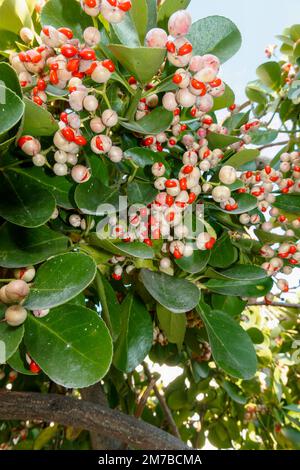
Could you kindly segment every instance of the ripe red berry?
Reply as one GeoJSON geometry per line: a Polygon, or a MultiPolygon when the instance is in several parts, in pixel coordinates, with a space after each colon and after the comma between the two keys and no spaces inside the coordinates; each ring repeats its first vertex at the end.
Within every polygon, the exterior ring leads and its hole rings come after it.
{"type": "Polygon", "coordinates": [[[58,31],[63,34],[70,40],[73,38],[73,33],[71,29],[64,27],[60,28],[59,27],[58,31]]]}
{"type": "Polygon", "coordinates": [[[74,140],[75,144],[77,144],[79,146],[83,146],[87,145],[87,139],[83,136],[76,136],[74,140]]]}
{"type": "Polygon", "coordinates": [[[51,84],[55,85],[59,83],[59,80],[57,72],[55,70],[51,70],[50,73],[49,79],[50,79],[51,84]]]}
{"type": "Polygon", "coordinates": [[[45,90],[47,86],[47,85],[44,79],[39,79],[37,82],[37,87],[39,91],[45,91],[45,90]]]}
{"type": "Polygon", "coordinates": [[[68,127],[66,127],[61,130],[61,133],[65,139],[69,142],[74,142],[75,138],[75,134],[72,128],[68,127]]]}
{"type": "Polygon", "coordinates": [[[41,372],[41,369],[36,362],[32,360],[29,367],[30,367],[30,371],[35,374],[37,374],[41,372]]]}
{"type": "Polygon", "coordinates": [[[193,48],[191,44],[189,43],[187,43],[185,44],[179,48],[178,53],[179,56],[183,56],[189,54],[193,51],[193,48]]]}
{"type": "Polygon", "coordinates": [[[213,88],[219,87],[222,83],[222,80],[218,78],[216,78],[216,79],[210,82],[209,85],[213,88]]]}
{"type": "Polygon", "coordinates": [[[176,49],[175,45],[172,41],[168,41],[166,44],[166,48],[168,52],[173,53],[175,53],[176,49]]]}
{"type": "Polygon", "coordinates": [[[78,54],[78,49],[74,46],[70,44],[66,44],[61,47],[61,51],[62,55],[63,55],[67,58],[71,58],[78,54]]]}
{"type": "Polygon", "coordinates": [[[102,62],[103,67],[107,68],[112,74],[115,70],[115,66],[112,60],[107,59],[102,62]]]}
{"type": "Polygon", "coordinates": [[[84,60],[96,60],[96,54],[94,50],[92,49],[85,49],[79,52],[80,57],[84,60]]]}
{"type": "Polygon", "coordinates": [[[173,83],[178,84],[180,84],[181,83],[183,79],[181,75],[179,74],[175,74],[173,78],[173,83]]]}
{"type": "Polygon", "coordinates": [[[80,60],[78,59],[70,59],[68,62],[67,66],[67,70],[70,72],[74,72],[79,70],[80,60]]]}

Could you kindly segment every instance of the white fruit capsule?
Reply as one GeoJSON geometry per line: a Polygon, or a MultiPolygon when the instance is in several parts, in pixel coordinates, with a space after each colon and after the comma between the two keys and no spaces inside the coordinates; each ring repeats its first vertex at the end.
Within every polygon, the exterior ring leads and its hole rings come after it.
{"type": "Polygon", "coordinates": [[[25,136],[26,137],[21,137],[20,141],[19,139],[19,144],[21,148],[24,153],[30,156],[33,156],[41,152],[41,146],[40,142],[36,139],[25,136]]]}
{"type": "Polygon", "coordinates": [[[69,218],[69,222],[71,226],[75,228],[79,228],[81,225],[81,217],[77,214],[72,214],[69,218]]]}
{"type": "Polygon", "coordinates": [[[160,162],[157,162],[153,164],[152,169],[152,174],[156,177],[161,177],[165,174],[166,170],[166,169],[164,164],[160,162]]]}
{"type": "Polygon", "coordinates": [[[111,109],[108,109],[103,112],[101,117],[102,121],[105,126],[110,128],[115,126],[118,122],[118,115],[115,111],[111,109]]]}
{"type": "Polygon", "coordinates": [[[84,30],[83,37],[86,44],[87,45],[91,47],[98,45],[101,39],[101,35],[98,29],[94,27],[90,26],[92,27],[89,27],[84,30]]]}
{"type": "Polygon", "coordinates": [[[41,154],[38,154],[34,156],[33,155],[32,160],[33,164],[37,167],[43,167],[46,163],[47,160],[46,160],[45,156],[41,154]]]}
{"type": "Polygon", "coordinates": [[[56,151],[54,155],[54,158],[57,163],[59,163],[63,164],[67,162],[67,153],[61,150],[57,151],[56,151]]]}
{"type": "Polygon", "coordinates": [[[18,305],[15,305],[8,308],[5,313],[5,319],[9,326],[16,327],[21,325],[26,321],[27,317],[27,311],[22,306],[18,305]]]}
{"type": "Polygon", "coordinates": [[[94,117],[90,122],[90,126],[92,131],[98,134],[102,133],[105,129],[105,126],[102,121],[100,117],[94,117]]]}
{"type": "Polygon", "coordinates": [[[70,153],[68,153],[67,156],[67,163],[71,165],[71,166],[75,166],[78,162],[78,158],[77,155],[70,153]]]}
{"type": "Polygon", "coordinates": [[[112,147],[112,143],[111,139],[108,136],[102,135],[98,136],[95,136],[91,141],[91,148],[93,152],[100,155],[100,154],[104,154],[108,153],[111,149],[112,147]]]}
{"type": "Polygon", "coordinates": [[[89,112],[95,112],[97,109],[99,105],[98,101],[96,97],[92,95],[85,97],[83,101],[83,105],[86,111],[87,110],[89,112]]]}
{"type": "Polygon", "coordinates": [[[188,89],[182,89],[178,91],[176,95],[176,99],[178,103],[179,104],[185,108],[193,107],[196,102],[196,96],[191,93],[188,89]]]}
{"type": "Polygon", "coordinates": [[[174,13],[173,13],[169,19],[168,24],[168,30],[170,35],[174,37],[184,36],[187,35],[190,29],[192,22],[192,18],[190,14],[187,10],[179,10],[174,13]]]}
{"type": "Polygon", "coordinates": [[[176,110],[178,106],[174,93],[170,92],[167,92],[163,97],[162,101],[163,107],[167,110],[172,112],[176,110]]]}
{"type": "Polygon", "coordinates": [[[81,184],[86,182],[90,179],[91,175],[91,174],[88,168],[82,165],[77,165],[72,168],[71,175],[74,181],[81,184]]]}
{"type": "Polygon", "coordinates": [[[225,186],[218,186],[213,189],[212,194],[213,199],[218,203],[226,202],[231,196],[231,192],[229,188],[225,186]]]}
{"type": "Polygon", "coordinates": [[[191,257],[193,255],[194,251],[194,249],[192,245],[191,244],[187,244],[184,249],[183,256],[186,257],[191,257]]]}
{"type": "Polygon", "coordinates": [[[171,268],[171,261],[170,259],[165,257],[166,258],[162,258],[160,262],[160,269],[165,270],[169,270],[167,269],[171,268]]]}
{"type": "Polygon", "coordinates": [[[66,176],[68,173],[68,168],[66,164],[56,163],[53,168],[54,173],[58,176],[66,176]]]}
{"type": "Polygon", "coordinates": [[[98,64],[91,76],[92,80],[96,82],[97,83],[105,83],[109,80],[111,76],[111,72],[105,67],[101,64],[98,64]]]}
{"type": "Polygon", "coordinates": [[[145,40],[145,44],[147,47],[154,48],[163,48],[165,47],[168,40],[168,36],[166,32],[163,29],[159,28],[152,28],[147,34],[145,40]]]}
{"type": "Polygon", "coordinates": [[[14,270],[14,275],[16,279],[22,280],[28,283],[32,282],[35,277],[36,273],[36,271],[34,267],[33,266],[29,266],[29,267],[14,270]]]}
{"type": "Polygon", "coordinates": [[[16,281],[12,281],[7,285],[5,287],[5,294],[10,303],[17,302],[21,302],[24,298],[28,296],[30,289],[28,285],[25,281],[21,280],[14,280],[16,281]]]}
{"type": "Polygon", "coordinates": [[[112,146],[108,154],[109,159],[114,163],[119,163],[122,161],[123,157],[123,152],[121,148],[116,146],[112,146]]]}
{"type": "Polygon", "coordinates": [[[207,232],[203,232],[198,235],[196,243],[199,250],[203,251],[206,250],[206,244],[210,241],[211,237],[207,232]]]}
{"type": "Polygon", "coordinates": [[[250,215],[246,214],[242,214],[239,218],[239,220],[241,224],[246,225],[250,223],[250,215]]]}
{"type": "Polygon", "coordinates": [[[236,182],[237,176],[236,170],[232,166],[226,165],[222,167],[219,173],[219,179],[223,184],[230,185],[236,182]]]}
{"type": "Polygon", "coordinates": [[[163,191],[165,188],[165,184],[167,180],[165,177],[161,177],[157,179],[154,183],[155,188],[158,190],[163,191]]]}
{"type": "Polygon", "coordinates": [[[48,309],[41,310],[43,309],[39,310],[37,310],[33,311],[33,315],[37,318],[43,318],[49,314],[50,312],[50,310],[48,309]]]}
{"type": "Polygon", "coordinates": [[[111,6],[106,0],[102,0],[101,9],[101,13],[106,20],[110,23],[115,24],[122,22],[126,14],[127,13],[119,9],[111,6]]]}

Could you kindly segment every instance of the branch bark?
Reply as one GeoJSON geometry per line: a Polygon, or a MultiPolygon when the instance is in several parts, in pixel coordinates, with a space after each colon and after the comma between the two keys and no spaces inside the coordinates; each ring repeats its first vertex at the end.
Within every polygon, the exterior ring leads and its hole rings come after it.
{"type": "Polygon", "coordinates": [[[0,393],[0,420],[43,420],[47,422],[53,421],[66,426],[71,426],[97,433],[101,433],[123,442],[136,449],[151,450],[185,450],[189,449],[184,443],[165,432],[149,424],[115,410],[112,410],[105,406],[69,397],[53,394],[46,394],[19,392],[11,392],[2,390],[0,393]]]}
{"type": "Polygon", "coordinates": [[[263,302],[250,302],[252,303],[248,303],[247,306],[263,306],[267,307],[270,306],[286,308],[291,308],[300,309],[300,304],[296,303],[292,303],[276,302],[267,302],[269,303],[263,302]]]}

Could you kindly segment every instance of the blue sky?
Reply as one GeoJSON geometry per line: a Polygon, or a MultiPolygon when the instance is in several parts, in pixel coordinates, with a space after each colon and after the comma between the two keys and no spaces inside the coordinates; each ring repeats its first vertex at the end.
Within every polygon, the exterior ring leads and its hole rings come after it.
{"type": "Polygon", "coordinates": [[[275,36],[281,33],[284,28],[295,23],[300,23],[300,0],[213,0],[209,1],[201,0],[192,0],[189,9],[195,21],[206,16],[217,15],[225,16],[229,18],[237,25],[241,32],[243,39],[243,43],[241,49],[235,56],[222,66],[221,77],[232,87],[236,94],[237,98],[237,103],[244,101],[244,89],[247,82],[256,78],[255,71],[258,65],[267,59],[264,55],[265,46],[276,42],[275,36]]]}

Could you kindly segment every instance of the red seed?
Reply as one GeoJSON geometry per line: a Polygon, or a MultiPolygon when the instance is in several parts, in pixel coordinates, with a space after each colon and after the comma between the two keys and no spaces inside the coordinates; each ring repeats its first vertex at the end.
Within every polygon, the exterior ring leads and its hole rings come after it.
{"type": "Polygon", "coordinates": [[[107,68],[112,74],[115,70],[115,66],[112,60],[107,59],[102,62],[103,67],[107,68]]]}
{"type": "Polygon", "coordinates": [[[130,1],[125,1],[127,2],[121,2],[123,3],[118,2],[118,8],[123,11],[126,12],[127,12],[131,9],[132,5],[130,1]]]}
{"type": "Polygon", "coordinates": [[[66,127],[61,130],[61,133],[65,139],[69,142],[74,142],[75,138],[75,134],[73,130],[69,127],[66,127]]]}
{"type": "Polygon", "coordinates": [[[183,56],[189,54],[193,51],[193,48],[191,44],[189,43],[187,43],[185,44],[179,48],[178,53],[179,56],[183,56]]]}
{"type": "Polygon", "coordinates": [[[67,58],[71,58],[78,54],[78,49],[74,46],[70,44],[66,44],[61,47],[61,53],[67,58]]]}
{"type": "Polygon", "coordinates": [[[166,44],[166,48],[168,52],[173,53],[175,53],[176,49],[175,44],[173,42],[169,41],[166,44]]]}
{"type": "Polygon", "coordinates": [[[80,57],[84,60],[96,60],[96,55],[94,50],[90,49],[85,49],[79,52],[80,57]]]}
{"type": "Polygon", "coordinates": [[[59,27],[58,31],[63,34],[70,40],[73,38],[73,33],[71,29],[64,27],[60,28],[59,27]]]}

